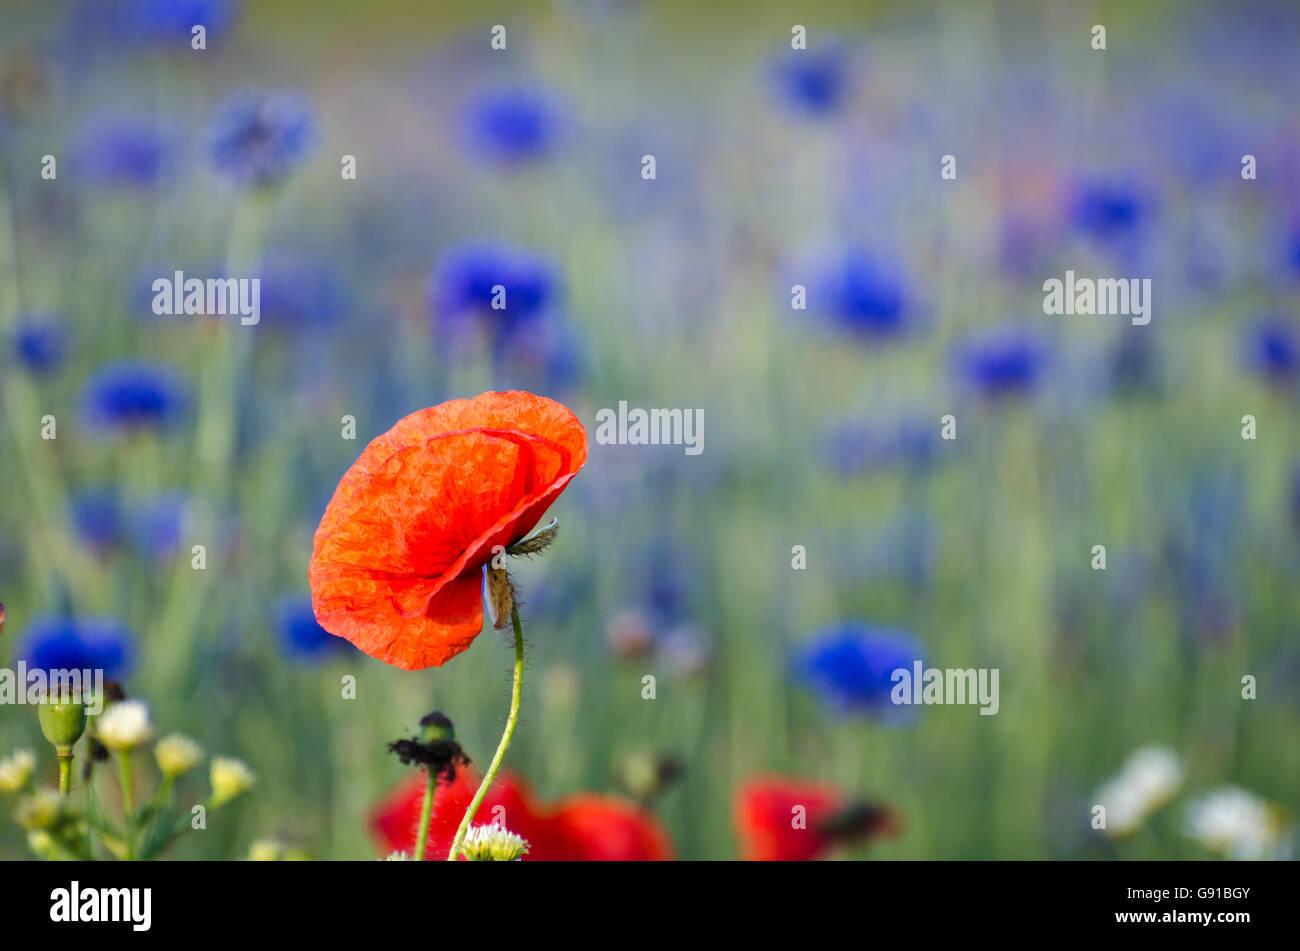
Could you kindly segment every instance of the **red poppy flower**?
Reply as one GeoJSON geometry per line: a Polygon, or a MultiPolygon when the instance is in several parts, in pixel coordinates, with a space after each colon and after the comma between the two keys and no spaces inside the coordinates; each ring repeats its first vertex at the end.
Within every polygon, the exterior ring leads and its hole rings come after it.
{"type": "Polygon", "coordinates": [[[882,807],[854,803],[833,787],[777,777],[764,777],[749,781],[738,791],[735,802],[735,821],[743,859],[753,861],[807,861],[817,858],[838,842],[897,831],[898,823],[892,812],[882,807]]]}
{"type": "MultiPolygon", "coordinates": [[[[474,819],[485,824],[499,820],[510,831],[522,836],[531,845],[523,860],[542,861],[655,861],[671,859],[671,845],[656,818],[634,805],[615,798],[585,793],[562,799],[549,809],[537,805],[525,783],[513,774],[503,773],[494,782],[474,819]]],[[[422,774],[399,786],[371,815],[371,829],[383,850],[414,852],[426,780],[422,774]]],[[[462,768],[453,784],[441,780],[435,796],[425,859],[445,859],[459,825],[477,788],[478,779],[462,768]]]]}
{"type": "Polygon", "coordinates": [[[467,648],[482,629],[481,569],[499,546],[507,547],[526,536],[587,459],[586,431],[573,413],[557,402],[525,392],[513,391],[451,401],[410,414],[370,443],[341,480],[316,532],[309,574],[314,610],[320,625],[374,657],[407,670],[438,666],[467,648]]]}

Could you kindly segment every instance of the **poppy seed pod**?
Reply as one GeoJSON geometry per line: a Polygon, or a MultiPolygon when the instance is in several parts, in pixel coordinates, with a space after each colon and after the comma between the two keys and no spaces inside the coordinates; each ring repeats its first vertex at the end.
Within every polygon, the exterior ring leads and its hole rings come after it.
{"type": "Polygon", "coordinates": [[[60,754],[67,754],[84,732],[86,724],[86,715],[85,706],[79,694],[73,693],[62,693],[57,699],[47,695],[38,706],[38,716],[43,734],[60,754]]]}

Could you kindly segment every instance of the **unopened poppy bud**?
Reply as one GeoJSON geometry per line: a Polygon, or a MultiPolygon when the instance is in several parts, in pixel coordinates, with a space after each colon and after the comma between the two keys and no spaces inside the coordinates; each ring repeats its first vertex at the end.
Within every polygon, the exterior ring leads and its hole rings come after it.
{"type": "Polygon", "coordinates": [[[147,706],[141,700],[128,700],[113,704],[97,719],[96,732],[99,739],[108,749],[117,752],[126,752],[147,741],[152,735],[153,731],[147,706]]]}
{"type": "Polygon", "coordinates": [[[0,791],[11,793],[19,792],[26,787],[32,776],[35,768],[35,756],[30,750],[18,750],[6,759],[0,761],[0,791]]]}
{"type": "Polygon", "coordinates": [[[887,807],[868,802],[851,802],[819,824],[819,831],[830,838],[845,841],[864,838],[868,839],[883,835],[897,835],[902,829],[901,821],[895,812],[887,807]]]}
{"type": "Polygon", "coordinates": [[[210,771],[212,790],[211,806],[215,808],[237,797],[247,791],[256,781],[255,776],[246,764],[237,759],[217,757],[212,760],[210,771]]]}
{"type": "Polygon", "coordinates": [[[193,769],[202,758],[202,749],[195,741],[181,734],[173,734],[159,741],[155,748],[155,757],[162,774],[175,778],[193,769]]]}
{"type": "Polygon", "coordinates": [[[681,764],[676,759],[647,752],[642,752],[627,757],[621,764],[618,777],[621,784],[628,793],[639,802],[646,804],[651,803],[681,775],[681,764]]]}
{"type": "Polygon", "coordinates": [[[38,705],[38,716],[43,734],[60,754],[68,754],[85,729],[86,723],[85,707],[79,694],[66,692],[56,696],[46,696],[38,705]]]}
{"type": "Polygon", "coordinates": [[[488,824],[472,825],[467,832],[461,854],[469,861],[519,861],[530,848],[529,843],[519,835],[510,832],[500,825],[494,823],[488,824]]]}
{"type": "Polygon", "coordinates": [[[412,859],[409,853],[402,851],[395,851],[386,856],[385,861],[411,861],[412,859]]]}
{"type": "Polygon", "coordinates": [[[454,725],[451,720],[439,711],[435,711],[423,717],[420,721],[422,742],[427,743],[438,741],[455,741],[454,725]]]}
{"type": "Polygon", "coordinates": [[[489,564],[485,570],[485,586],[489,611],[494,629],[501,630],[509,623],[515,600],[514,587],[507,571],[503,568],[497,568],[489,564]]]}

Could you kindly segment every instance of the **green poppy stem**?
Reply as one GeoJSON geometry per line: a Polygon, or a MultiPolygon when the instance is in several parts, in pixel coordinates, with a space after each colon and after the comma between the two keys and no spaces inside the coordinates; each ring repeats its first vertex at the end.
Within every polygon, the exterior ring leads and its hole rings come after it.
{"type": "Polygon", "coordinates": [[[471,822],[494,780],[510,744],[518,719],[522,689],[524,658],[524,638],[517,603],[512,606],[512,620],[515,637],[514,645],[515,657],[511,701],[507,722],[498,747],[478,789],[460,824],[448,854],[448,861],[455,861],[462,847],[471,822]]]}
{"type": "Polygon", "coordinates": [[[66,797],[70,794],[70,790],[73,754],[69,748],[66,753],[61,750],[57,752],[59,773],[59,790],[60,794],[66,797]]]}
{"type": "Polygon", "coordinates": [[[438,777],[426,770],[426,789],[418,827],[417,840],[414,853],[414,861],[420,861],[424,859],[427,843],[432,810],[438,777]]]}

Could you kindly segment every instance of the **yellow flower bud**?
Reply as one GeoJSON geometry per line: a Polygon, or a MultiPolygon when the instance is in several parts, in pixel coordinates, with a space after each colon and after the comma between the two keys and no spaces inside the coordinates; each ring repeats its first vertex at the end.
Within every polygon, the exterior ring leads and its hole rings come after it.
{"type": "Polygon", "coordinates": [[[155,758],[162,773],[166,776],[177,777],[193,769],[202,758],[203,753],[201,747],[195,741],[181,734],[172,734],[159,741],[155,748],[155,758]]]}
{"type": "Polygon", "coordinates": [[[217,807],[237,797],[247,791],[256,781],[255,776],[246,764],[239,760],[232,758],[216,757],[211,761],[210,774],[212,789],[212,806],[217,807]]]}

